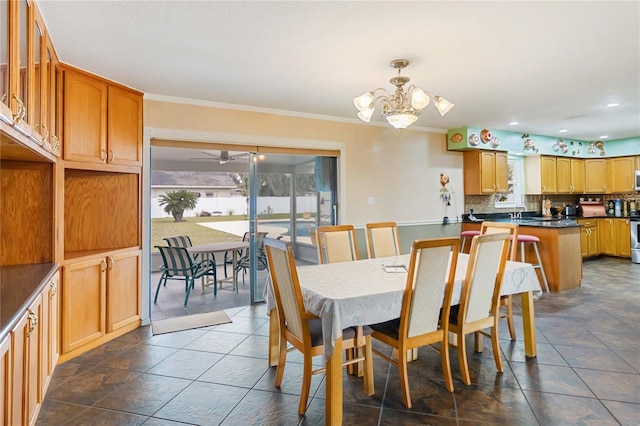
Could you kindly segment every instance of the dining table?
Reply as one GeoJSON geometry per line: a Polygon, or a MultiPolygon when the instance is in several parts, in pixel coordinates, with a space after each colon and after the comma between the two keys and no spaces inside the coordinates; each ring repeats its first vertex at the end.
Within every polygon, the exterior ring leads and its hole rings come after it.
{"type": "Polygon", "coordinates": [[[204,293],[206,286],[220,284],[220,289],[222,289],[222,283],[227,282],[232,282],[233,286],[232,289],[237,290],[237,260],[238,251],[249,247],[249,243],[245,241],[237,241],[233,242],[224,242],[212,243],[188,247],[187,250],[191,255],[200,254],[206,259],[210,259],[214,260],[215,253],[232,252],[232,267],[233,265],[232,277],[221,279],[217,279],[215,282],[206,280],[204,276],[202,279],[202,292],[204,293]]]}
{"type": "MultiPolygon", "coordinates": [[[[388,267],[404,265],[408,266],[410,255],[392,257],[368,259],[349,262],[299,266],[297,271],[305,309],[309,312],[321,318],[324,343],[324,353],[326,365],[326,424],[337,425],[342,424],[342,330],[348,327],[385,322],[399,317],[408,273],[401,267],[388,267]]],[[[534,315],[534,294],[538,295],[542,292],[537,274],[531,264],[511,261],[506,262],[500,295],[521,295],[525,354],[529,357],[536,357],[536,335],[534,315]]],[[[277,365],[278,359],[279,331],[275,302],[270,284],[265,290],[265,298],[270,316],[268,357],[270,366],[277,365]]],[[[457,261],[451,305],[459,303],[463,283],[466,273],[469,255],[460,252],[457,261]]]]}

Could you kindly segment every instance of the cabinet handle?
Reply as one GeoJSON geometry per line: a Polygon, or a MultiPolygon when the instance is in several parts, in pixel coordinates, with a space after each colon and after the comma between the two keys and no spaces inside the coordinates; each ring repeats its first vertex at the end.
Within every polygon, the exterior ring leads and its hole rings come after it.
{"type": "Polygon", "coordinates": [[[108,161],[106,162],[111,163],[114,161],[114,153],[112,149],[109,150],[108,161]]]}
{"type": "Polygon", "coordinates": [[[50,284],[50,288],[51,290],[49,294],[49,299],[52,299],[57,293],[57,283],[55,282],[51,282],[50,284]]]}
{"type": "Polygon", "coordinates": [[[32,334],[36,327],[38,323],[38,319],[36,314],[34,312],[30,311],[28,316],[29,326],[27,333],[27,337],[28,337],[32,334]]]}
{"type": "Polygon", "coordinates": [[[25,106],[23,102],[17,95],[13,94],[13,99],[16,100],[18,106],[18,110],[16,114],[13,117],[13,125],[17,125],[19,122],[23,120],[25,115],[26,115],[26,110],[25,106]]]}
{"type": "Polygon", "coordinates": [[[542,185],[542,192],[546,192],[546,186],[544,185],[542,185]]]}
{"type": "Polygon", "coordinates": [[[107,258],[109,263],[108,269],[111,270],[114,268],[115,264],[114,258],[112,256],[108,256],[107,258]]]}
{"type": "Polygon", "coordinates": [[[107,271],[106,270],[107,268],[107,264],[105,260],[102,260],[101,263],[101,272],[107,271]]]}
{"type": "Polygon", "coordinates": [[[101,149],[101,153],[100,157],[103,162],[106,162],[107,157],[107,153],[105,149],[101,149]]]}
{"type": "Polygon", "coordinates": [[[48,143],[48,139],[50,135],[48,127],[47,128],[46,124],[42,124],[42,128],[45,132],[45,134],[42,139],[43,143],[46,142],[48,143]]]}
{"type": "Polygon", "coordinates": [[[56,135],[51,135],[52,141],[53,141],[51,150],[52,150],[53,153],[58,154],[59,154],[60,143],[56,135]]]}

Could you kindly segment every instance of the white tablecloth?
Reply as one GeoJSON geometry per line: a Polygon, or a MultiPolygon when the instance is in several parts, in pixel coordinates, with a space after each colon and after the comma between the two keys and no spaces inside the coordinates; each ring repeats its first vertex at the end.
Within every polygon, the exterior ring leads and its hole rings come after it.
{"type": "MultiPolygon", "coordinates": [[[[382,265],[397,264],[409,265],[409,254],[396,257],[369,259],[352,262],[297,267],[305,308],[322,319],[326,360],[333,354],[334,340],[340,336],[344,328],[359,325],[373,324],[390,320],[400,316],[403,294],[408,273],[399,273],[385,272],[382,265]]],[[[539,280],[531,264],[507,261],[501,290],[502,295],[515,294],[531,291],[541,291],[539,280]]],[[[467,269],[468,255],[461,253],[458,258],[452,305],[459,304],[462,284],[467,269]]],[[[271,286],[267,285],[266,296],[268,310],[275,308],[275,300],[270,296],[271,286]]]]}

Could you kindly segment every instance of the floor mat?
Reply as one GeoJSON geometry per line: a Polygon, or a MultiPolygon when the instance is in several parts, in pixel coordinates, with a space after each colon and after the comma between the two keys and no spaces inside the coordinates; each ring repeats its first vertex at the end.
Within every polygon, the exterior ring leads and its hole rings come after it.
{"type": "Polygon", "coordinates": [[[153,335],[163,334],[178,331],[203,327],[227,323],[233,322],[224,311],[216,311],[207,313],[188,315],[179,317],[153,321],[151,326],[153,335]]]}

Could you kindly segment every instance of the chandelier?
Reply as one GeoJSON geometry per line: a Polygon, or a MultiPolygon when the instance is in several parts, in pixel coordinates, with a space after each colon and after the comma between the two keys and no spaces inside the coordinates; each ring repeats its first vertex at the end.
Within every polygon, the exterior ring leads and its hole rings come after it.
{"type": "Polygon", "coordinates": [[[381,116],[385,117],[391,126],[397,129],[405,129],[416,121],[418,116],[430,102],[430,95],[433,100],[434,105],[442,117],[454,107],[453,103],[440,96],[434,95],[412,85],[404,92],[404,85],[410,81],[409,77],[401,75],[401,70],[410,64],[407,59],[397,59],[390,62],[391,67],[398,70],[398,74],[389,80],[392,85],[396,86],[395,92],[391,94],[385,88],[379,88],[354,98],[354,105],[359,111],[357,115],[361,120],[368,123],[373,115],[376,101],[380,101],[381,107],[381,116]],[[376,92],[380,91],[385,93],[376,97],[376,92]]]}

